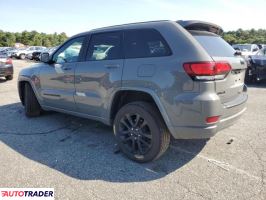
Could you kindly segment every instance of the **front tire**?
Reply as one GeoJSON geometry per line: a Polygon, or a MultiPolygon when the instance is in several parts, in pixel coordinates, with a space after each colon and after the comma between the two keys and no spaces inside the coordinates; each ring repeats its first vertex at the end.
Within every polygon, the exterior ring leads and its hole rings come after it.
{"type": "Polygon", "coordinates": [[[157,108],[146,102],[135,102],[124,105],[118,112],[115,118],[114,123],[114,133],[118,144],[121,150],[126,156],[132,160],[143,163],[158,159],[167,149],[169,145],[170,141],[170,135],[165,125],[161,116],[157,110],[157,108]]]}
{"type": "Polygon", "coordinates": [[[24,93],[24,103],[25,115],[28,117],[35,117],[40,115],[41,111],[41,107],[38,102],[34,92],[30,84],[28,83],[25,84],[24,93]]]}

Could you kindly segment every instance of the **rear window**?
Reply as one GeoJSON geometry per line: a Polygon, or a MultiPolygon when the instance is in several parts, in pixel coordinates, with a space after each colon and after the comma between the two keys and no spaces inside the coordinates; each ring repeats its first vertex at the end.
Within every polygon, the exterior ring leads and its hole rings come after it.
{"type": "Polygon", "coordinates": [[[233,57],[235,53],[235,50],[224,40],[220,37],[219,36],[203,35],[194,35],[195,38],[209,54],[210,55],[214,57],[233,57]]]}
{"type": "Polygon", "coordinates": [[[142,29],[138,30],[131,30],[125,31],[125,57],[128,58],[139,58],[154,57],[158,57],[167,56],[171,55],[171,52],[166,42],[159,32],[153,29],[142,29]]]}

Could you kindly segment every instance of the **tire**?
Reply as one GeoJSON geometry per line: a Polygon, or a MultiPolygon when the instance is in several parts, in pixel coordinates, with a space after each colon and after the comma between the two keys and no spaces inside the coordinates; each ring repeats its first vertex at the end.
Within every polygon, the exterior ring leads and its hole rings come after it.
{"type": "Polygon", "coordinates": [[[26,55],[24,54],[20,54],[19,57],[22,61],[23,60],[26,58],[26,55]]]}
{"type": "Polygon", "coordinates": [[[120,109],[116,115],[113,126],[114,130],[115,137],[119,146],[120,150],[130,159],[142,163],[147,162],[158,159],[167,149],[169,147],[170,139],[170,135],[165,125],[161,116],[157,110],[157,108],[146,102],[134,102],[127,104],[120,109]]]}
{"type": "Polygon", "coordinates": [[[13,75],[9,75],[5,77],[7,81],[8,80],[12,80],[13,79],[13,75]]]}
{"type": "Polygon", "coordinates": [[[41,107],[38,102],[34,92],[33,91],[31,85],[28,83],[25,84],[24,93],[24,103],[25,115],[28,117],[35,117],[40,115],[41,113],[41,107]]]}

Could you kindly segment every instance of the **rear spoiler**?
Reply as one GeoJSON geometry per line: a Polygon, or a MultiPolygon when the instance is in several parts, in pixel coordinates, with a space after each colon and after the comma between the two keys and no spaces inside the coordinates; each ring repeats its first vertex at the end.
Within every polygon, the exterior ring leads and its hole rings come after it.
{"type": "Polygon", "coordinates": [[[184,28],[188,30],[194,30],[205,31],[217,34],[217,35],[221,35],[223,33],[223,29],[219,26],[215,24],[207,22],[195,20],[190,20],[186,21],[180,20],[176,22],[184,28]]]}

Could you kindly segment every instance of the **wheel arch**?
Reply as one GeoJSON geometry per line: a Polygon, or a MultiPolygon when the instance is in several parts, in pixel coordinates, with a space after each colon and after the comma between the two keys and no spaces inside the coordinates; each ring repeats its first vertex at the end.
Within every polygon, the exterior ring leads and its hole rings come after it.
{"type": "Polygon", "coordinates": [[[19,97],[21,101],[22,105],[24,105],[24,94],[25,84],[29,84],[33,90],[34,93],[37,99],[37,100],[41,106],[39,96],[37,92],[36,93],[36,89],[32,83],[28,78],[24,77],[22,78],[21,76],[20,79],[18,82],[18,89],[19,97]]]}
{"type": "Polygon", "coordinates": [[[124,88],[117,91],[113,94],[110,102],[108,111],[109,111],[108,115],[109,119],[109,124],[112,125],[116,114],[121,107],[126,104],[131,102],[138,101],[142,101],[151,102],[158,110],[164,122],[168,128],[171,133],[171,124],[168,116],[158,96],[152,91],[148,89],[130,88],[124,88]]]}

